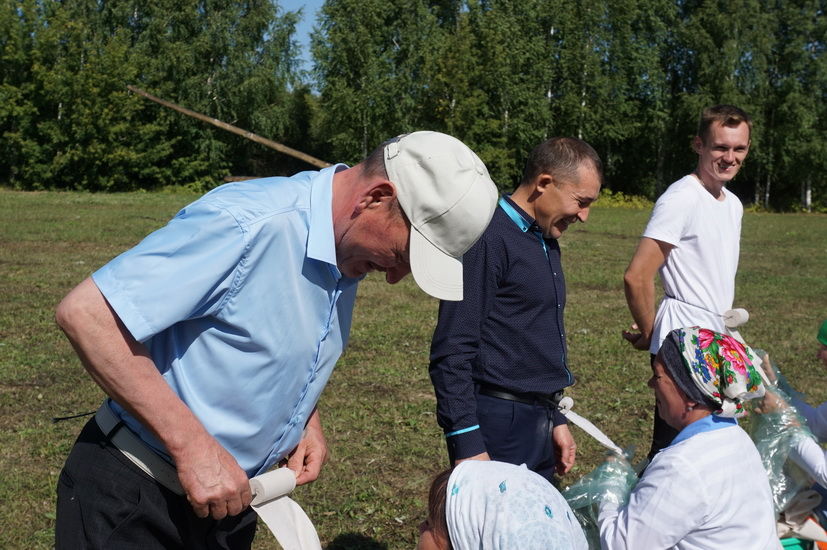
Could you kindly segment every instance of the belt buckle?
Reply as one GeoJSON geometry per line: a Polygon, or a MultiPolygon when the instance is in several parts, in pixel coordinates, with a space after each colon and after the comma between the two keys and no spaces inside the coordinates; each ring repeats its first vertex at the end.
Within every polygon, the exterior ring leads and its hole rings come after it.
{"type": "Polygon", "coordinates": [[[542,404],[550,408],[558,408],[559,403],[563,396],[563,390],[553,393],[555,394],[547,395],[543,396],[541,400],[540,400],[542,404]]]}

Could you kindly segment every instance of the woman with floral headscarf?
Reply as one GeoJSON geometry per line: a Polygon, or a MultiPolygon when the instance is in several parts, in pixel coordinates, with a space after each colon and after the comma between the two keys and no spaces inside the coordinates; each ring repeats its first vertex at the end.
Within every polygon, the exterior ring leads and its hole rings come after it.
{"type": "Polygon", "coordinates": [[[763,550],[781,548],[777,537],[771,492],[758,452],[747,434],[737,424],[736,418],[745,414],[744,401],[764,395],[764,389],[760,372],[760,361],[751,349],[729,336],[696,327],[674,330],[668,334],[652,365],[653,374],[647,385],[654,390],[661,418],[680,432],[672,443],[656,455],[630,494],[602,500],[597,518],[603,549],[711,549],[730,548],[763,550]]]}

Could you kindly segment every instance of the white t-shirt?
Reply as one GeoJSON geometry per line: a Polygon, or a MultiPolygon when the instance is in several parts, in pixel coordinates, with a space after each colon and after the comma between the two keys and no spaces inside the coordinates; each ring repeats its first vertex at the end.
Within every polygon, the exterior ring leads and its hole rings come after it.
{"type": "Polygon", "coordinates": [[[694,175],[687,175],[671,185],[657,201],[643,236],[674,246],[659,272],[665,295],[656,313],[650,349],[651,354],[657,353],[664,338],[673,329],[688,326],[699,326],[721,332],[727,332],[721,314],[732,308],[736,273],[739,255],[739,245],[743,207],[739,199],[733,194],[722,188],[723,200],[715,199],[694,175]]]}
{"type": "Polygon", "coordinates": [[[722,549],[757,550],[781,549],[777,536],[772,496],[767,477],[757,450],[746,432],[736,425],[724,428],[699,433],[663,449],[655,457],[630,495],[628,504],[622,508],[608,501],[601,502],[598,521],[602,549],[607,550],[699,550],[722,549]]]}

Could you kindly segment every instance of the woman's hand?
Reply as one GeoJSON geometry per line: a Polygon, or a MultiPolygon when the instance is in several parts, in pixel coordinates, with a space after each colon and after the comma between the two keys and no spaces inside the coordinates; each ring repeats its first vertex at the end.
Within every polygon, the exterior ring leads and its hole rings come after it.
{"type": "Polygon", "coordinates": [[[759,405],[754,411],[760,414],[775,413],[780,412],[789,408],[789,403],[777,393],[770,388],[766,388],[766,392],[759,405]]]}

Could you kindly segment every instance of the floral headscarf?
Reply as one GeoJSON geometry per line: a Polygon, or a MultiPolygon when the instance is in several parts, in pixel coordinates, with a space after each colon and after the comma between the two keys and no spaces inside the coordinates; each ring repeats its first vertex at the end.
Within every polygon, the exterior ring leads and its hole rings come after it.
{"type": "Polygon", "coordinates": [[[743,344],[731,336],[698,327],[674,329],[668,336],[678,345],[683,362],[693,383],[707,399],[719,408],[712,413],[724,417],[740,417],[746,413],[742,402],[763,396],[765,391],[761,374],[761,360],[751,348],[743,344]]]}

